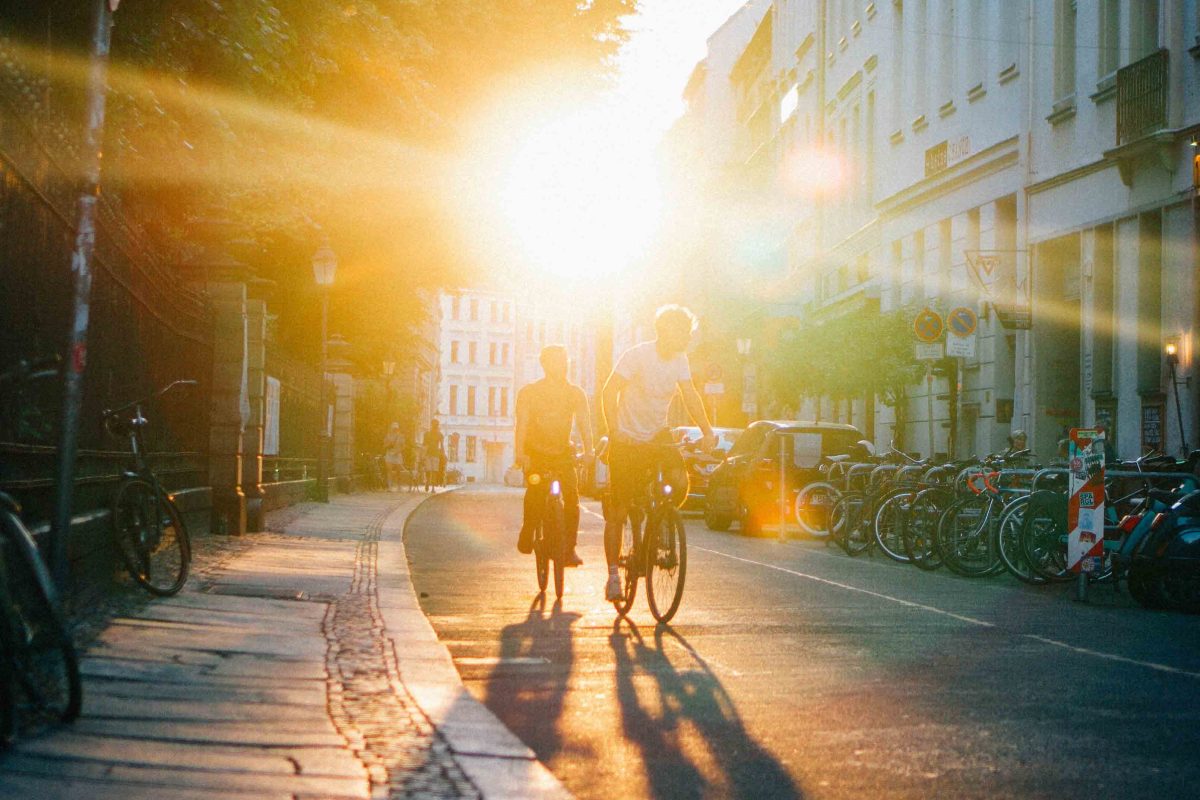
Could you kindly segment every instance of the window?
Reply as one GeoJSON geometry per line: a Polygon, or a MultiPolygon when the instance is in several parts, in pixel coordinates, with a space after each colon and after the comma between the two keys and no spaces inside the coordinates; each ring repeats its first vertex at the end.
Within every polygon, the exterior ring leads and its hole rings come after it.
{"type": "Polygon", "coordinates": [[[863,185],[864,199],[868,202],[872,202],[874,191],[875,153],[876,100],[874,92],[869,92],[867,99],[867,114],[864,145],[865,149],[865,160],[866,164],[863,176],[863,185]]]}
{"type": "Polygon", "coordinates": [[[1131,18],[1130,23],[1130,64],[1153,53],[1158,49],[1159,7],[1159,0],[1137,0],[1129,4],[1131,18]]]}
{"type": "Polygon", "coordinates": [[[1076,0],[1056,0],[1055,39],[1055,50],[1054,59],[1055,67],[1054,100],[1059,101],[1072,97],[1075,93],[1076,37],[1076,0]]]}
{"type": "Polygon", "coordinates": [[[498,409],[497,387],[488,387],[488,416],[496,416],[498,409]]]}
{"type": "Polygon", "coordinates": [[[459,363],[459,341],[456,340],[451,342],[450,355],[450,363],[459,363]]]}
{"type": "Polygon", "coordinates": [[[509,365],[510,345],[507,343],[503,343],[502,346],[501,363],[504,365],[509,365]]]}
{"type": "Polygon", "coordinates": [[[980,86],[984,83],[986,71],[986,59],[989,48],[987,42],[989,35],[987,28],[988,18],[984,9],[984,0],[970,0],[969,35],[963,39],[963,44],[967,50],[967,73],[968,88],[980,86]]]}
{"type": "Polygon", "coordinates": [[[926,104],[926,88],[927,82],[925,78],[928,68],[928,23],[927,0],[918,0],[915,4],[915,13],[912,22],[914,40],[915,40],[913,73],[914,79],[914,89],[912,99],[912,105],[916,114],[924,114],[926,104]]]}
{"type": "Polygon", "coordinates": [[[950,273],[953,260],[952,255],[952,221],[949,217],[941,221],[939,233],[939,272],[938,277],[939,297],[947,297],[950,289],[950,273]]]}
{"type": "Polygon", "coordinates": [[[466,442],[465,447],[465,461],[469,463],[474,463],[476,460],[476,437],[469,435],[465,437],[466,442]]]}
{"type": "Polygon", "coordinates": [[[490,304],[490,322],[495,323],[499,321],[498,304],[493,300],[490,304]]]}
{"type": "Polygon", "coordinates": [[[468,343],[468,360],[470,364],[475,364],[477,361],[477,343],[473,341],[468,343]]]}
{"type": "Polygon", "coordinates": [[[509,391],[508,387],[501,387],[500,392],[500,415],[504,417],[508,416],[509,391]]]}
{"type": "Polygon", "coordinates": [[[506,323],[510,321],[510,303],[504,303],[502,307],[502,321],[506,323]]]}
{"type": "Polygon", "coordinates": [[[1120,0],[1100,0],[1099,13],[1099,25],[1098,78],[1103,78],[1115,72],[1120,64],[1120,0]]]}
{"type": "Polygon", "coordinates": [[[456,295],[451,298],[452,314],[452,319],[457,320],[460,318],[460,310],[461,312],[460,304],[461,298],[456,295]]]}
{"type": "Polygon", "coordinates": [[[479,318],[478,314],[479,308],[478,310],[479,303],[477,299],[472,299],[469,301],[470,305],[470,315],[469,317],[471,321],[477,321],[479,318]]]}
{"type": "MultiPolygon", "coordinates": [[[[906,51],[904,37],[904,13],[902,4],[894,4],[894,21],[892,33],[892,44],[894,65],[893,74],[892,99],[892,112],[894,129],[901,129],[905,123],[904,116],[904,87],[905,70],[904,66],[906,51]]],[[[807,116],[805,122],[807,131],[808,123],[807,116]]]]}
{"type": "Polygon", "coordinates": [[[475,415],[475,405],[476,387],[472,386],[467,386],[467,404],[466,413],[469,417],[475,415]]]}
{"type": "Polygon", "coordinates": [[[533,339],[533,335],[534,331],[532,322],[526,321],[526,334],[525,336],[527,345],[532,345],[533,339]]]}
{"type": "Polygon", "coordinates": [[[489,365],[497,365],[497,345],[494,341],[489,344],[489,365]]]}
{"type": "Polygon", "coordinates": [[[447,440],[447,460],[451,462],[457,461],[459,458],[459,451],[460,435],[457,433],[451,433],[447,440]]]}
{"type": "Polygon", "coordinates": [[[458,397],[458,385],[451,385],[449,388],[449,415],[457,415],[458,397]]]}
{"type": "Polygon", "coordinates": [[[958,43],[956,36],[956,0],[943,0],[941,23],[941,35],[938,40],[939,52],[939,84],[940,94],[936,103],[940,104],[953,100],[956,84],[956,54],[958,43]]]}

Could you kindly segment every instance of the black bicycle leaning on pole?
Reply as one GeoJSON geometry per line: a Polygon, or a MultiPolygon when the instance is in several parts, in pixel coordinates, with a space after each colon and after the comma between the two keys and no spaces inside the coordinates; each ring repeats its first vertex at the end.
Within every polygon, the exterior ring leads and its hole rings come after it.
{"type": "MultiPolygon", "coordinates": [[[[32,535],[21,519],[19,504],[7,494],[0,492],[0,745],[6,745],[15,737],[20,721],[71,721],[79,715],[82,703],[82,690],[77,655],[67,628],[57,591],[32,535]]],[[[57,375],[57,369],[22,363],[16,369],[0,374],[0,397],[6,398],[4,420],[11,435],[14,417],[10,406],[20,405],[26,382],[57,375]]]]}
{"type": "Polygon", "coordinates": [[[142,432],[149,421],[142,415],[142,406],[149,401],[163,396],[178,387],[195,386],[195,380],[176,380],[148,397],[102,412],[105,428],[111,434],[128,440],[131,453],[130,468],[124,472],[112,503],[112,533],[118,553],[133,579],[154,595],[167,596],[176,594],[186,582],[190,564],[190,539],[178,508],[146,461],[142,432]]]}

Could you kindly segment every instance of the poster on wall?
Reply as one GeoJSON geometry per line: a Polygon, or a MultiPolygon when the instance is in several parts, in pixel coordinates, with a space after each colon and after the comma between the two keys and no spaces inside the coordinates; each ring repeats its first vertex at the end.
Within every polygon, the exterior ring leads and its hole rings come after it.
{"type": "Polygon", "coordinates": [[[277,378],[267,376],[266,381],[264,404],[264,430],[263,455],[278,455],[279,449],[279,429],[280,395],[281,384],[277,378]]]}
{"type": "Polygon", "coordinates": [[[1151,451],[1163,451],[1163,407],[1161,402],[1143,402],[1141,424],[1143,453],[1151,451]]]}

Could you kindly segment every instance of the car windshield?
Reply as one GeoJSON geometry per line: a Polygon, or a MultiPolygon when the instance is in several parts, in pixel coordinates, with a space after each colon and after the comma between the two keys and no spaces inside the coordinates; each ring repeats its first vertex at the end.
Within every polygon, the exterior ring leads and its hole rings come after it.
{"type": "Polygon", "coordinates": [[[820,437],[820,455],[813,454],[814,458],[834,456],[847,454],[852,446],[862,438],[862,434],[856,430],[849,430],[814,428],[796,428],[784,430],[785,435],[796,435],[800,438],[820,437]]]}
{"type": "MultiPolygon", "coordinates": [[[[742,430],[741,429],[721,428],[713,428],[718,440],[716,449],[727,453],[733,446],[742,430]]],[[[683,426],[673,430],[679,440],[696,441],[703,437],[699,426],[683,426]]]]}

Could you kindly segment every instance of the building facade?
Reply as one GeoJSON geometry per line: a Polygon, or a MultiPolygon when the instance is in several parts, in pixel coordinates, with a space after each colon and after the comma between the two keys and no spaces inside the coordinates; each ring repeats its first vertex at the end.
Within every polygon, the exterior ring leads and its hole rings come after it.
{"type": "Polygon", "coordinates": [[[758,206],[773,220],[788,214],[786,300],[794,300],[805,325],[851,310],[948,313],[966,307],[978,321],[973,335],[954,342],[966,356],[933,360],[927,380],[915,382],[893,409],[868,397],[847,401],[797,397],[803,416],[853,421],[883,443],[895,440],[911,451],[964,455],[996,451],[1013,428],[1028,429],[1036,452],[1050,456],[1064,426],[1102,424],[1126,457],[1154,447],[1174,452],[1197,441],[1197,388],[1191,380],[1197,309],[1196,135],[1200,129],[1200,8],[1196,0],[1122,0],[985,3],[980,0],[886,0],[882,2],[774,0],[740,35],[741,55],[722,73],[711,56],[689,86],[689,129],[712,127],[723,140],[741,142],[717,165],[768,197],[758,206]],[[734,112],[697,92],[698,79],[734,93],[734,112]]]}

